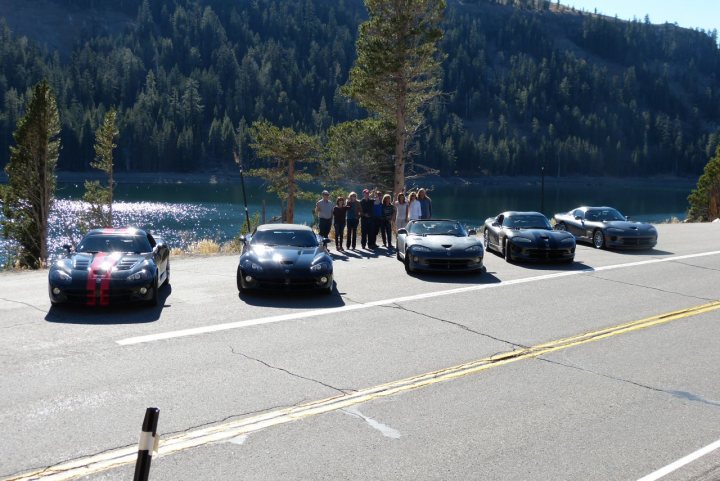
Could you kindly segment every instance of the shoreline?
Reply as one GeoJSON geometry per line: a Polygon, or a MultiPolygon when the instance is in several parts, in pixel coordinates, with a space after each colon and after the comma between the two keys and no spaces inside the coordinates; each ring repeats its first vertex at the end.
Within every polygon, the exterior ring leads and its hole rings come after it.
{"type": "MultiPolygon", "coordinates": [[[[634,186],[695,187],[698,177],[657,176],[653,177],[619,177],[569,176],[563,177],[545,176],[545,185],[584,185],[590,187],[613,186],[634,186]]],[[[175,172],[145,173],[114,173],[115,183],[145,184],[240,184],[240,174],[236,172],[206,172],[184,173],[175,172]]],[[[413,180],[409,185],[441,186],[446,187],[471,185],[477,186],[541,185],[540,176],[494,176],[472,177],[450,176],[428,176],[413,180]]],[[[58,183],[81,183],[87,180],[102,180],[106,178],[104,174],[92,172],[57,171],[57,179],[58,183]]],[[[246,176],[245,181],[250,184],[257,184],[262,182],[259,178],[246,176]]],[[[0,184],[8,183],[5,172],[0,172],[0,184]]]]}

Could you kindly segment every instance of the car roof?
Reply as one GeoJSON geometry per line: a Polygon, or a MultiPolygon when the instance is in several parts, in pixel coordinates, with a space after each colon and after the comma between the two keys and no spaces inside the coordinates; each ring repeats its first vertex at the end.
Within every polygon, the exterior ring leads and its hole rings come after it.
{"type": "Polygon", "coordinates": [[[307,231],[313,232],[311,228],[308,226],[300,224],[276,223],[274,224],[267,224],[259,225],[256,230],[259,231],[282,230],[307,231]]]}
{"type": "Polygon", "coordinates": [[[93,229],[89,231],[86,235],[136,235],[140,235],[144,236],[148,234],[143,230],[131,227],[123,227],[121,228],[109,228],[93,229]]]}
{"type": "Polygon", "coordinates": [[[585,206],[581,208],[585,212],[592,209],[600,210],[607,209],[618,210],[613,207],[605,206],[585,206]]]}
{"type": "Polygon", "coordinates": [[[431,219],[414,219],[409,221],[408,223],[425,222],[452,222],[459,223],[459,221],[452,219],[438,219],[435,218],[431,219]]]}

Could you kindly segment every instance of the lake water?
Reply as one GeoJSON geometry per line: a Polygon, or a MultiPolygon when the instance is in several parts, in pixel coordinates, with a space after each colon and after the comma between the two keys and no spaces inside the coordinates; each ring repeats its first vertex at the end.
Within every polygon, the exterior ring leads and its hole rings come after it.
{"type": "MultiPolygon", "coordinates": [[[[116,186],[114,211],[117,225],[130,225],[151,230],[165,238],[171,247],[183,248],[200,239],[212,239],[222,243],[237,236],[241,226],[245,222],[242,190],[239,183],[188,183],[142,184],[120,183],[116,186]]],[[[684,218],[691,184],[677,183],[623,182],[589,179],[577,181],[545,184],[544,213],[550,217],[557,212],[564,212],[581,205],[611,205],[635,219],[655,222],[677,217],[684,218]]],[[[541,210],[541,189],[538,182],[525,180],[509,181],[505,179],[490,185],[469,184],[435,186],[431,192],[434,217],[458,219],[473,227],[481,225],[486,218],[505,210],[541,210]]],[[[56,205],[52,212],[50,238],[52,251],[56,254],[62,252],[62,245],[72,240],[74,232],[74,220],[83,207],[79,200],[83,191],[82,184],[59,183],[56,205]]],[[[267,221],[280,214],[280,202],[259,183],[253,182],[246,186],[250,214],[260,211],[265,200],[267,221]]],[[[296,208],[295,222],[311,223],[313,203],[300,201],[296,208]]],[[[0,238],[0,265],[5,264],[8,253],[13,248],[0,238]]],[[[363,189],[358,186],[352,188],[359,193],[363,189]]]]}

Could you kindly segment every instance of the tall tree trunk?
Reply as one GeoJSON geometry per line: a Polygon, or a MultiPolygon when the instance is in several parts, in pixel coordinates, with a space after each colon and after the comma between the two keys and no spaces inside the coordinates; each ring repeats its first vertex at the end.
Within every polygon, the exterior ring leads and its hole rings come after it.
{"type": "Polygon", "coordinates": [[[403,81],[400,86],[396,112],[395,133],[395,148],[393,193],[396,195],[405,190],[405,154],[406,134],[405,130],[406,126],[406,87],[403,81]]]}
{"type": "Polygon", "coordinates": [[[296,190],[295,179],[295,159],[288,159],[288,191],[287,208],[286,223],[294,223],[295,194],[296,190]]]}

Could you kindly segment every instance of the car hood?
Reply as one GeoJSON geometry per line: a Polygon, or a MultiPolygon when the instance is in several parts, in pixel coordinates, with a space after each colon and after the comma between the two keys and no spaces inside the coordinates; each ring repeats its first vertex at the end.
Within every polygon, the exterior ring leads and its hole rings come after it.
{"type": "Polygon", "coordinates": [[[653,227],[651,224],[637,222],[627,221],[610,221],[601,223],[608,228],[612,228],[621,229],[625,231],[631,232],[646,233],[650,232],[653,227]]]}
{"type": "Polygon", "coordinates": [[[534,242],[542,242],[547,239],[547,240],[560,241],[569,238],[574,238],[570,233],[562,231],[555,231],[543,229],[528,229],[516,230],[508,229],[508,237],[512,238],[521,237],[530,239],[534,242]]]}
{"type": "Polygon", "coordinates": [[[275,246],[271,247],[258,245],[260,246],[254,246],[247,252],[243,254],[242,259],[248,258],[263,265],[280,265],[291,266],[297,268],[309,267],[315,259],[325,253],[324,246],[312,247],[275,246]]]}
{"type": "Polygon", "coordinates": [[[66,271],[70,271],[74,273],[88,273],[91,275],[101,275],[111,272],[115,275],[120,275],[124,272],[129,272],[138,267],[142,263],[151,258],[151,254],[123,253],[115,252],[111,253],[100,252],[96,253],[75,253],[66,258],[57,261],[52,268],[61,268],[66,271]]]}
{"type": "Polygon", "coordinates": [[[407,242],[407,246],[420,245],[430,248],[436,248],[441,250],[450,249],[452,250],[459,249],[463,250],[474,245],[481,245],[482,243],[480,239],[474,236],[463,237],[447,235],[429,235],[425,236],[409,235],[407,242]]]}

